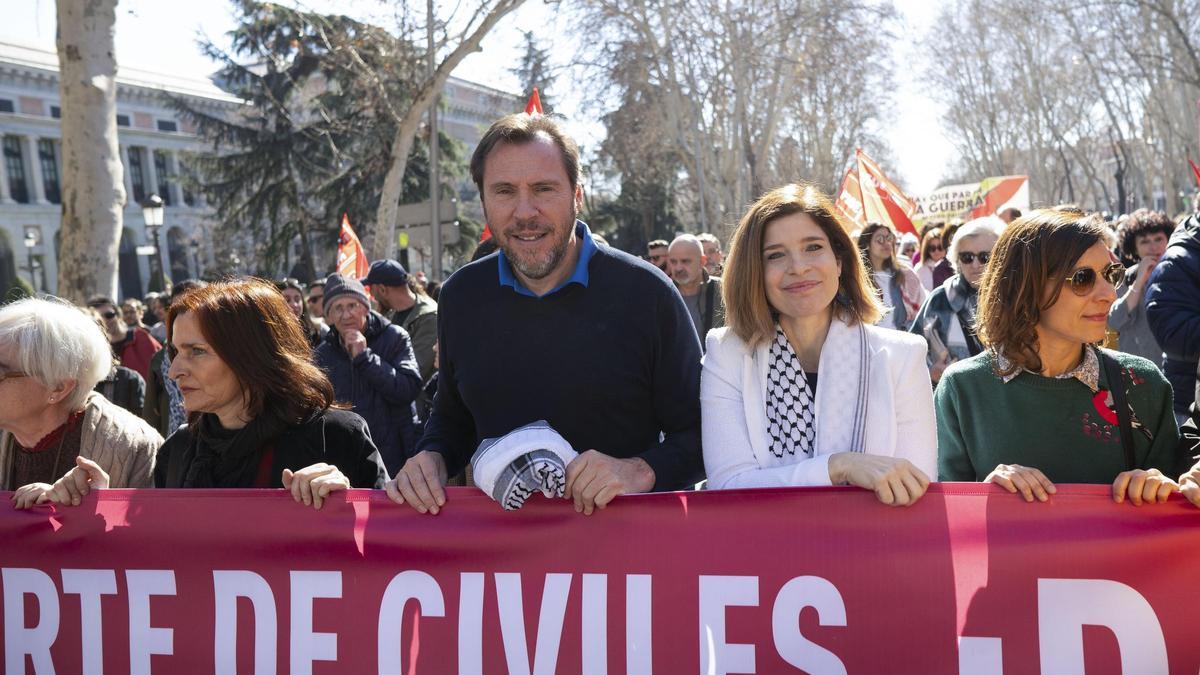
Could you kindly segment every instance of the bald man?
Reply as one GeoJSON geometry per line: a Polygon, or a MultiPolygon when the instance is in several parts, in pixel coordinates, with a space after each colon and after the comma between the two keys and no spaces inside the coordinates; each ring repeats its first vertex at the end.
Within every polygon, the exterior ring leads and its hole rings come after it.
{"type": "Polygon", "coordinates": [[[720,278],[711,275],[704,269],[707,261],[702,243],[695,235],[685,234],[674,239],[668,247],[667,262],[667,271],[682,295],[703,347],[705,342],[704,337],[710,329],[724,327],[724,308],[721,297],[720,278]]]}

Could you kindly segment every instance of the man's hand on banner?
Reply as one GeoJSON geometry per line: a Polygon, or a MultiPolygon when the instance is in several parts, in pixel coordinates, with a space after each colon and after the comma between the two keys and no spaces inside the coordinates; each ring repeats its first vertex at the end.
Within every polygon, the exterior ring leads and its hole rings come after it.
{"type": "Polygon", "coordinates": [[[15,508],[22,509],[49,502],[66,506],[74,506],[80,504],[83,498],[94,488],[107,488],[109,484],[109,476],[97,463],[83,457],[76,457],[76,466],[52,485],[41,483],[35,483],[23,486],[15,492],[12,500],[15,508]]]}
{"type": "Polygon", "coordinates": [[[322,507],[323,501],[330,493],[341,490],[345,490],[351,487],[349,479],[335,466],[324,463],[317,463],[295,472],[285,468],[282,474],[283,487],[291,492],[295,501],[309,505],[318,510],[322,507]]]}
{"type": "Polygon", "coordinates": [[[615,497],[622,494],[652,491],[656,478],[653,469],[641,458],[620,459],[608,456],[595,450],[589,450],[582,453],[566,466],[565,498],[574,500],[576,511],[590,516],[595,508],[603,508],[615,497]]]}
{"type": "Polygon", "coordinates": [[[444,458],[437,452],[423,451],[408,459],[395,478],[386,484],[386,491],[390,499],[398,504],[408,504],[419,512],[437,514],[446,501],[444,487],[447,481],[447,470],[444,458]]]}
{"type": "Polygon", "coordinates": [[[1126,471],[1119,474],[1113,484],[1113,498],[1116,503],[1122,503],[1127,496],[1134,505],[1139,506],[1145,503],[1166,503],[1171,493],[1179,491],[1180,487],[1174,480],[1165,476],[1157,469],[1151,469],[1147,471],[1139,470],[1126,471]]]}

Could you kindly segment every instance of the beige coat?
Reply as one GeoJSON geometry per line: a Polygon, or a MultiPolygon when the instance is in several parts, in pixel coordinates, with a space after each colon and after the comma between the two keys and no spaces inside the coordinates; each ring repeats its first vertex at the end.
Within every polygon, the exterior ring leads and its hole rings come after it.
{"type": "MultiPolygon", "coordinates": [[[[110,488],[134,488],[153,487],[153,472],[156,454],[163,441],[159,433],[143,420],[124,409],[110,402],[98,393],[92,392],[85,401],[80,455],[97,463],[110,475],[110,488]]],[[[11,490],[21,486],[11,485],[11,470],[15,439],[9,432],[4,431],[0,433],[0,489],[11,490]]]]}

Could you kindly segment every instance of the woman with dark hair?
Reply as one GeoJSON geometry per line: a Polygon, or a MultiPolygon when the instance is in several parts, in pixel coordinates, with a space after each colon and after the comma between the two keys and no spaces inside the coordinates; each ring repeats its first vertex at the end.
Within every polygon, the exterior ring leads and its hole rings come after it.
{"type": "Polygon", "coordinates": [[[1129,216],[1120,231],[1120,251],[1127,258],[1137,263],[1128,270],[1125,279],[1128,288],[1113,306],[1109,313],[1108,326],[1119,333],[1119,345],[1120,351],[1141,356],[1161,366],[1163,359],[1163,351],[1150,328],[1146,314],[1145,292],[1151,274],[1166,251],[1168,240],[1175,228],[1174,222],[1164,214],[1140,208],[1129,216]]]}
{"type": "Polygon", "coordinates": [[[295,278],[286,278],[277,282],[276,286],[283,295],[288,307],[297,318],[311,348],[316,348],[329,330],[328,326],[321,322],[315,321],[309,314],[308,304],[305,300],[305,287],[295,278]]]}
{"type": "Polygon", "coordinates": [[[298,500],[318,508],[330,492],[351,487],[380,488],[388,480],[383,464],[362,418],[348,411],[333,408],[334,390],[324,373],[311,362],[311,351],[297,321],[274,286],[258,279],[214,283],[181,296],[169,307],[167,321],[171,355],[170,377],[179,384],[189,418],[161,447],[155,469],[156,487],[213,488],[284,487],[298,500]]]}
{"type": "Polygon", "coordinates": [[[1037,210],[1011,223],[995,245],[979,291],[978,335],[986,350],[945,370],[936,394],[940,476],[942,480],[994,482],[1030,501],[1046,501],[1056,482],[1112,484],[1114,501],[1161,502],[1179,488],[1172,479],[1186,469],[1187,460],[1177,452],[1178,432],[1172,411],[1172,390],[1158,368],[1144,358],[1100,349],[1094,345],[1104,338],[1107,317],[1125,270],[1111,255],[1109,227],[1098,217],[1071,208],[1037,210]]]}
{"type": "Polygon", "coordinates": [[[879,325],[903,331],[907,331],[927,295],[927,291],[913,270],[905,264],[898,262],[895,251],[896,235],[890,226],[880,223],[870,223],[858,234],[857,245],[864,261],[869,264],[870,280],[887,310],[879,325]]]}
{"type": "Polygon", "coordinates": [[[918,257],[914,270],[926,291],[932,291],[935,287],[933,283],[933,271],[935,266],[945,258],[945,247],[942,241],[942,231],[940,227],[932,227],[923,234],[918,252],[918,257]]]}
{"type": "Polygon", "coordinates": [[[725,263],[722,292],[727,312],[726,327],[708,332],[701,383],[703,453],[709,484],[712,489],[849,484],[874,491],[881,502],[893,505],[911,504],[922,496],[937,465],[931,386],[925,364],[926,345],[921,337],[872,326],[882,311],[860,256],[829,198],[812,185],[794,184],[771,191],[758,200],[737,225],[725,263]]]}

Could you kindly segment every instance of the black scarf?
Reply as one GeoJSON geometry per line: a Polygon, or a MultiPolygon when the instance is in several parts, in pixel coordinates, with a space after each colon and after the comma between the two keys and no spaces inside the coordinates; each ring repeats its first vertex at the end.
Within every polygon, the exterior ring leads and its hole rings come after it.
{"type": "Polygon", "coordinates": [[[215,414],[207,413],[201,415],[191,436],[193,460],[187,470],[182,487],[187,488],[253,488],[263,448],[281,433],[286,425],[273,415],[262,415],[252,420],[243,429],[231,431],[223,428],[215,414]]]}

